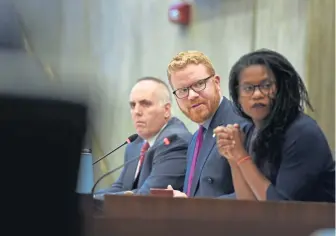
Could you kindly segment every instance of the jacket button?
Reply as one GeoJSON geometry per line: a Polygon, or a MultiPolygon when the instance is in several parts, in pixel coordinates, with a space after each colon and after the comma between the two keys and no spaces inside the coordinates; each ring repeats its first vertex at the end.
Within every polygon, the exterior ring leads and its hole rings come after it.
{"type": "Polygon", "coordinates": [[[207,180],[209,184],[212,184],[213,183],[213,179],[209,177],[208,176],[207,180]]]}

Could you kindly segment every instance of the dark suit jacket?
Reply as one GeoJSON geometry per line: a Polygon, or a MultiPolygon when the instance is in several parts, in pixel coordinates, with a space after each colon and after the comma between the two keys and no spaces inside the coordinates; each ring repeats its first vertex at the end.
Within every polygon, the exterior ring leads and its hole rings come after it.
{"type": "MultiPolygon", "coordinates": [[[[226,98],[224,97],[218,109],[212,119],[208,129],[205,134],[200,152],[197,161],[191,188],[191,197],[219,197],[223,195],[234,193],[234,189],[232,179],[230,167],[226,159],[219,154],[216,143],[216,139],[213,135],[213,131],[217,126],[238,123],[243,129],[250,123],[238,115],[237,115],[231,102],[226,98]]],[[[188,149],[187,156],[187,171],[184,186],[184,192],[187,193],[188,178],[189,174],[196,142],[197,132],[192,136],[193,137],[188,149]]]]}
{"type": "MultiPolygon", "coordinates": [[[[186,166],[186,156],[188,145],[192,135],[185,126],[183,122],[173,116],[168,122],[164,129],[160,133],[153,144],[146,153],[139,177],[137,187],[133,189],[135,172],[138,164],[138,159],[125,166],[116,182],[109,189],[105,190],[105,193],[115,193],[132,190],[136,194],[150,194],[150,188],[166,188],[169,184],[175,189],[182,189],[185,176],[186,166]],[[164,140],[166,138],[170,141],[169,145],[165,144],[164,140]]],[[[129,144],[126,148],[124,160],[126,162],[140,155],[140,151],[144,141],[142,138],[138,137],[133,143],[129,144]]]]}

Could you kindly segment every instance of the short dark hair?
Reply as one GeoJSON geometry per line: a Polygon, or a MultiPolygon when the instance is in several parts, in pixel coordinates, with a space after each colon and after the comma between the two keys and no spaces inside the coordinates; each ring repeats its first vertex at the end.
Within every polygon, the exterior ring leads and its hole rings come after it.
{"type": "Polygon", "coordinates": [[[259,168],[263,168],[265,164],[270,163],[271,175],[276,173],[281,161],[281,151],[283,140],[283,136],[286,129],[297,117],[299,113],[304,111],[304,105],[313,110],[313,108],[309,100],[309,96],[303,81],[298,73],[292,65],[284,56],[277,52],[266,49],[261,49],[244,55],[232,66],[229,78],[229,90],[231,98],[239,113],[244,117],[250,120],[252,119],[246,114],[245,114],[239,102],[239,91],[238,89],[240,73],[249,66],[254,65],[261,65],[267,67],[265,68],[275,76],[277,91],[275,98],[272,100],[270,114],[265,118],[263,126],[260,129],[256,139],[255,139],[253,151],[255,152],[257,165],[259,168]]]}
{"type": "Polygon", "coordinates": [[[142,81],[152,81],[162,85],[165,87],[168,93],[168,99],[171,103],[172,102],[172,98],[170,90],[168,84],[163,81],[160,79],[155,77],[147,76],[145,77],[139,78],[136,83],[138,83],[142,81]]]}

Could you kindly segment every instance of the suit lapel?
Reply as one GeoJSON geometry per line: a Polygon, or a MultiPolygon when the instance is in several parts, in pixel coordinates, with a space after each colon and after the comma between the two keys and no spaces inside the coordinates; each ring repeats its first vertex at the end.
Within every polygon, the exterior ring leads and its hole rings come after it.
{"type": "MultiPolygon", "coordinates": [[[[139,178],[138,181],[137,186],[134,187],[136,188],[140,188],[143,184],[145,180],[146,180],[148,176],[146,172],[145,171],[145,170],[149,163],[150,165],[151,163],[152,162],[148,162],[148,157],[146,156],[148,156],[150,151],[146,152],[144,160],[144,161],[140,170],[138,178],[139,178]]],[[[135,174],[135,169],[134,171],[134,176],[135,174]]],[[[137,163],[138,165],[138,162],[137,163]]],[[[137,165],[136,166],[137,168],[137,165]]]]}
{"type": "Polygon", "coordinates": [[[158,145],[162,144],[164,137],[165,139],[168,135],[167,134],[167,130],[170,130],[166,128],[173,125],[174,125],[174,124],[179,121],[174,117],[172,117],[167,123],[167,125],[161,130],[156,139],[151,148],[155,148],[158,145]]]}
{"type": "MultiPolygon", "coordinates": [[[[200,177],[201,172],[205,163],[215,144],[215,138],[212,137],[212,130],[207,130],[207,131],[204,138],[201,149],[198,156],[195,168],[195,170],[190,193],[192,197],[193,196],[196,190],[197,185],[200,177]]],[[[195,146],[193,149],[194,150],[195,146]]],[[[191,162],[190,165],[191,167],[191,162]]]]}
{"type": "MultiPolygon", "coordinates": [[[[124,189],[132,189],[132,187],[134,182],[135,172],[139,161],[139,157],[138,159],[128,164],[125,168],[126,168],[126,172],[124,177],[123,184],[124,189]]],[[[131,146],[128,154],[128,160],[129,160],[136,157],[138,155],[140,158],[140,151],[143,144],[143,140],[141,139],[136,145],[132,147],[131,146]]]]}
{"type": "Polygon", "coordinates": [[[225,114],[229,112],[225,109],[229,107],[228,101],[224,96],[223,99],[219,107],[214,115],[207,131],[206,132],[202,145],[201,149],[199,153],[196,165],[193,179],[191,189],[191,196],[194,196],[195,193],[199,182],[202,171],[207,160],[216,143],[216,139],[213,135],[213,129],[220,125],[226,125],[227,116],[231,115],[229,114],[225,114]]]}

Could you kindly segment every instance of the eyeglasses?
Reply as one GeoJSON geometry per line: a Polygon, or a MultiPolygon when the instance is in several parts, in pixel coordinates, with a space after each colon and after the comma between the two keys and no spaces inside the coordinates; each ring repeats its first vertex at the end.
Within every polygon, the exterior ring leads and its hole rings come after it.
{"type": "Polygon", "coordinates": [[[261,93],[266,96],[269,95],[269,94],[272,89],[275,82],[270,80],[266,80],[268,81],[263,81],[263,82],[257,85],[247,84],[243,84],[238,86],[240,95],[245,97],[248,96],[252,96],[254,93],[256,88],[258,88],[261,93]]]}
{"type": "Polygon", "coordinates": [[[205,89],[206,88],[206,84],[209,79],[215,75],[210,75],[210,76],[204,79],[202,79],[192,84],[191,86],[177,89],[174,92],[173,90],[173,94],[178,98],[181,99],[185,98],[189,96],[189,90],[191,89],[195,92],[197,93],[205,89]]]}

